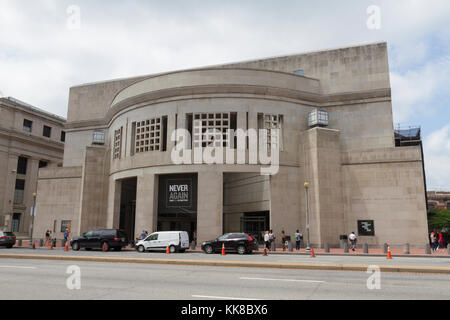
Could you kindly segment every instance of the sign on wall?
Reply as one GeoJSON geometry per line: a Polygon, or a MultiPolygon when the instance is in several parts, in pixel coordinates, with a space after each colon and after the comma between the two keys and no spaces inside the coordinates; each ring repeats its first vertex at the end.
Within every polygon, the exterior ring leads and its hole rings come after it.
{"type": "Polygon", "coordinates": [[[166,182],[167,186],[166,187],[167,194],[166,198],[167,202],[167,207],[191,207],[192,203],[192,179],[168,179],[166,182]]]}
{"type": "Polygon", "coordinates": [[[158,215],[168,217],[196,215],[197,207],[197,174],[176,174],[174,175],[160,175],[159,178],[158,207],[158,215]]]}
{"type": "Polygon", "coordinates": [[[375,235],[374,222],[373,220],[358,220],[358,234],[361,236],[373,236],[375,235]]]}

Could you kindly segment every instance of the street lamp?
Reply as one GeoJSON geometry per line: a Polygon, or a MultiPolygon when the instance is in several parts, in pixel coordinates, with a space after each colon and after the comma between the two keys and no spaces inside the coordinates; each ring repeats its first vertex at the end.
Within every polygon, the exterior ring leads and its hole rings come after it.
{"type": "Polygon", "coordinates": [[[309,211],[309,198],[308,194],[309,188],[309,182],[305,182],[304,184],[306,196],[306,226],[307,236],[306,241],[307,239],[307,245],[306,250],[308,253],[311,249],[310,244],[310,235],[309,228],[310,230],[309,211]]]}
{"type": "Polygon", "coordinates": [[[36,208],[36,201],[37,193],[33,193],[32,196],[33,194],[34,201],[32,209],[32,216],[31,229],[31,233],[30,237],[31,239],[30,243],[32,247],[33,245],[33,236],[34,220],[36,208]]]}

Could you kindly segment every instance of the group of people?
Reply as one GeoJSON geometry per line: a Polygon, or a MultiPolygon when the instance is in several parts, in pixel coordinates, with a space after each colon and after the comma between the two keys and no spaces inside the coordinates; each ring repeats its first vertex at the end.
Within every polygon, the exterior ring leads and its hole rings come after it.
{"type": "Polygon", "coordinates": [[[437,251],[438,247],[439,249],[443,249],[444,247],[444,243],[445,241],[442,232],[437,233],[437,232],[434,231],[430,233],[431,250],[432,249],[433,251],[437,251]]]}
{"type": "MultiPolygon", "coordinates": [[[[274,250],[275,252],[276,248],[275,241],[276,237],[273,232],[273,230],[269,230],[271,231],[266,231],[265,230],[264,237],[265,248],[269,250],[269,251],[274,250]]],[[[303,235],[298,231],[300,230],[296,230],[295,236],[296,246],[296,251],[300,250],[301,246],[301,242],[303,238],[303,235]]],[[[286,251],[286,242],[287,238],[286,234],[284,230],[282,230],[281,235],[281,246],[283,251],[286,251]]]]}

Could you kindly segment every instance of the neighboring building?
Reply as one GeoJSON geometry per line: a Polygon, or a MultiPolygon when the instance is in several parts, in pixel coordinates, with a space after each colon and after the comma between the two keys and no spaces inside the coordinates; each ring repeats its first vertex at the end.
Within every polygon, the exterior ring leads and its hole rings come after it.
{"type": "Polygon", "coordinates": [[[49,113],[13,98],[0,98],[0,230],[11,230],[17,234],[25,236],[30,234],[31,220],[31,209],[34,203],[33,195],[37,189],[38,172],[39,168],[62,165],[65,135],[64,128],[65,119],[49,113]]]}
{"type": "Polygon", "coordinates": [[[437,208],[436,209],[450,210],[450,191],[427,191],[428,204],[428,208],[431,209],[437,208]]]}
{"type": "MultiPolygon", "coordinates": [[[[270,228],[279,236],[282,230],[293,237],[296,228],[306,234],[306,197],[304,182],[309,181],[309,208],[311,241],[314,246],[339,245],[341,236],[354,231],[358,234],[360,243],[401,245],[407,242],[414,246],[422,246],[427,243],[427,223],[423,163],[420,145],[396,145],[393,123],[387,47],[386,42],[367,45],[293,55],[81,85],[70,88],[68,112],[67,135],[63,167],[40,170],[38,186],[36,236],[55,224],[61,233],[68,226],[74,236],[94,228],[123,228],[133,237],[138,237],[142,230],[154,231],[179,229],[197,233],[198,242],[214,238],[225,232],[243,231],[259,234],[270,228]],[[224,164],[178,163],[172,159],[172,150],[184,144],[171,140],[174,129],[184,129],[192,133],[194,146],[206,147],[197,137],[210,128],[218,130],[217,142],[220,146],[232,144],[226,130],[280,129],[280,164],[277,174],[267,176],[260,173],[267,166],[257,162],[249,154],[251,137],[237,149],[246,152],[244,164],[236,164],[236,159],[224,164]]],[[[259,139],[258,147],[269,147],[259,139]]]]}

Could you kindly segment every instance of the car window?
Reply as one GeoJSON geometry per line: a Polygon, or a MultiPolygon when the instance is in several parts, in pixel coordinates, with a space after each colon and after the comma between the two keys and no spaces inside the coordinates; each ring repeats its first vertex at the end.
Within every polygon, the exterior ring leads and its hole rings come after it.
{"type": "Polygon", "coordinates": [[[4,236],[12,236],[15,235],[11,232],[3,232],[4,236]]]}
{"type": "Polygon", "coordinates": [[[93,231],[89,231],[85,233],[85,237],[92,237],[93,235],[93,231]]]}
{"type": "Polygon", "coordinates": [[[244,234],[238,233],[240,234],[235,233],[237,234],[232,234],[227,238],[232,239],[247,239],[247,238],[244,234]]]}
{"type": "Polygon", "coordinates": [[[152,234],[146,238],[145,241],[150,241],[157,240],[158,238],[158,234],[152,234]]]}
{"type": "Polygon", "coordinates": [[[221,236],[216,240],[222,241],[228,239],[229,239],[230,234],[225,234],[221,236]]]}

